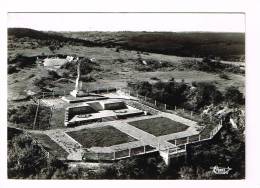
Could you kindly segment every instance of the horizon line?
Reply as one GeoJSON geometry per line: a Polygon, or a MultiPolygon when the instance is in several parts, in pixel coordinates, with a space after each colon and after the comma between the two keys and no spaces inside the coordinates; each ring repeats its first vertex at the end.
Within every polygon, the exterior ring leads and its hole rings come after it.
{"type": "Polygon", "coordinates": [[[7,27],[7,29],[11,28],[16,29],[28,29],[45,32],[158,32],[181,33],[215,33],[245,33],[245,31],[221,31],[203,30],[204,31],[198,30],[187,30],[179,31],[161,30],[70,30],[41,30],[33,28],[27,27],[14,27],[10,26],[12,27],[7,27]]]}

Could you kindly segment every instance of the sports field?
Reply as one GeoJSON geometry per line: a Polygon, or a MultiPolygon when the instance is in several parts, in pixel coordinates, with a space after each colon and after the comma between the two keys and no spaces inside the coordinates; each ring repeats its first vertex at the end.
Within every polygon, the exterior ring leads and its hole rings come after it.
{"type": "Polygon", "coordinates": [[[168,118],[162,117],[158,117],[156,118],[146,119],[137,121],[129,122],[128,123],[133,126],[151,134],[155,136],[158,136],[170,134],[185,131],[188,127],[188,126],[178,122],[172,120],[168,118]]]}
{"type": "Polygon", "coordinates": [[[77,131],[67,132],[68,135],[81,144],[84,148],[97,147],[106,147],[110,146],[129,142],[136,141],[136,139],[122,132],[111,126],[105,126],[101,127],[84,129],[77,131]]]}

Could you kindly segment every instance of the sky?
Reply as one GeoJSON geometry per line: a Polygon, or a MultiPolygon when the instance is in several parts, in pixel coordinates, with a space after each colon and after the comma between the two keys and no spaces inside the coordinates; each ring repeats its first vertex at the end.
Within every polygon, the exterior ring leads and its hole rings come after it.
{"type": "Polygon", "coordinates": [[[185,31],[183,32],[194,31],[227,32],[245,32],[245,15],[237,13],[230,14],[218,13],[8,13],[8,27],[21,27],[47,31],[169,31],[176,32],[185,31]]]}

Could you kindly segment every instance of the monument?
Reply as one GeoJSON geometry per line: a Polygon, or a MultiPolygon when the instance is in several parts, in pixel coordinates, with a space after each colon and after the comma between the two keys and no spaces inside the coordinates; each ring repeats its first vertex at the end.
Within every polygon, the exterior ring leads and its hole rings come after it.
{"type": "Polygon", "coordinates": [[[107,97],[93,93],[89,92],[87,92],[83,89],[82,84],[83,83],[82,78],[82,71],[81,73],[82,67],[81,68],[83,61],[85,61],[86,60],[80,61],[82,60],[78,60],[76,61],[77,65],[77,76],[75,84],[75,89],[69,93],[71,94],[69,95],[64,95],[61,99],[69,103],[79,103],[89,101],[99,100],[103,99],[107,99],[109,97],[107,97]]]}
{"type": "Polygon", "coordinates": [[[75,97],[84,97],[90,95],[82,89],[81,71],[81,63],[79,60],[77,63],[77,76],[76,80],[75,89],[69,93],[71,94],[71,95],[75,97]]]}

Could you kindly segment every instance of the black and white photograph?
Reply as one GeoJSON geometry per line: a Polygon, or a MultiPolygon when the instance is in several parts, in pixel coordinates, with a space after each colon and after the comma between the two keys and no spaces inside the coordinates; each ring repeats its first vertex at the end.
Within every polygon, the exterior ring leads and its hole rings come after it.
{"type": "Polygon", "coordinates": [[[139,187],[160,188],[177,187],[186,188],[216,188],[227,187],[231,188],[260,187],[259,170],[260,151],[258,146],[259,132],[259,108],[260,102],[259,73],[260,69],[259,58],[260,29],[259,20],[260,1],[254,0],[250,1],[240,0],[218,1],[196,0],[164,0],[158,1],[142,0],[122,1],[118,0],[72,1],[65,0],[61,1],[3,0],[0,7],[0,49],[0,107],[0,187],[7,188],[85,187],[104,188],[135,188],[139,187]]]}
{"type": "Polygon", "coordinates": [[[8,179],[52,179],[65,180],[69,179],[92,180],[116,179],[139,180],[241,180],[245,179],[246,128],[245,123],[245,75],[246,69],[245,40],[246,30],[244,13],[133,13],[129,12],[91,13],[50,13],[8,12],[7,35],[8,39],[7,70],[7,173],[8,179]]]}

